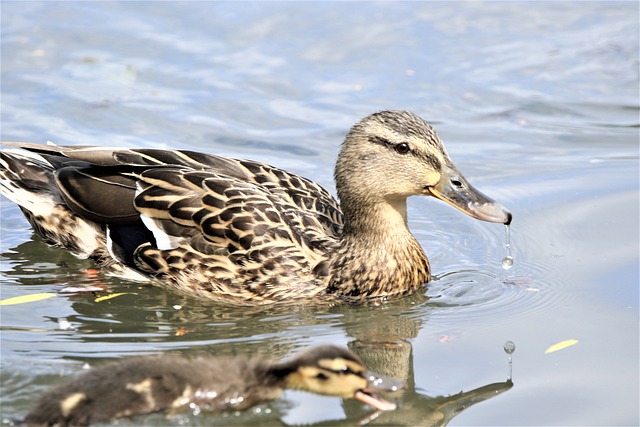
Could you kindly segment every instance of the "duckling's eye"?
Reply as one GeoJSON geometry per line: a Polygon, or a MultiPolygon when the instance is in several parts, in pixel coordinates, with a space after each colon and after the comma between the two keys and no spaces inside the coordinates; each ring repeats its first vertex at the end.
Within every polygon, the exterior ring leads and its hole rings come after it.
{"type": "Polygon", "coordinates": [[[409,153],[411,149],[410,148],[409,144],[402,142],[403,143],[399,143],[394,146],[395,151],[400,154],[405,154],[409,153]]]}
{"type": "Polygon", "coordinates": [[[323,381],[324,381],[328,380],[328,376],[326,374],[319,372],[321,373],[316,374],[316,379],[323,381]]]}

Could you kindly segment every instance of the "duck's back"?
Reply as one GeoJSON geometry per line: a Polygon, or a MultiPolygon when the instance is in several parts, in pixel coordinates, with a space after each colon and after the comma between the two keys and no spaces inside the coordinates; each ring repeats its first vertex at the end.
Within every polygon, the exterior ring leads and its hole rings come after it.
{"type": "Polygon", "coordinates": [[[66,247],[81,255],[114,260],[152,276],[160,275],[184,290],[204,296],[240,299],[273,298],[272,293],[293,282],[313,287],[311,269],[335,243],[342,226],[342,214],[337,202],[326,190],[309,180],[258,162],[237,160],[188,151],[145,149],[108,149],[96,147],[65,147],[18,144],[30,152],[27,156],[5,151],[1,156],[2,192],[22,207],[34,228],[52,242],[66,247]],[[45,206],[33,207],[35,195],[45,206]]]}

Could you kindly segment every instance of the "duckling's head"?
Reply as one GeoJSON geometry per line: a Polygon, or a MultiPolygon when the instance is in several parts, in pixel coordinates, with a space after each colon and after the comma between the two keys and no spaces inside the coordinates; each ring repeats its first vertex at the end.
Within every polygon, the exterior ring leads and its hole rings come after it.
{"type": "Polygon", "coordinates": [[[346,398],[355,398],[379,410],[394,410],[397,406],[370,393],[377,391],[396,391],[406,387],[403,381],[387,378],[367,370],[359,358],[349,350],[331,345],[325,345],[312,348],[299,354],[292,359],[273,366],[274,374],[283,378],[286,388],[303,390],[319,394],[335,396],[346,398]]]}
{"type": "Polygon", "coordinates": [[[435,196],[471,216],[485,221],[509,224],[512,218],[509,211],[471,186],[457,169],[449,157],[442,142],[431,125],[411,112],[403,111],[383,111],[370,115],[354,125],[345,138],[336,166],[335,174],[336,186],[347,222],[352,211],[360,207],[368,208],[377,203],[383,202],[404,210],[406,198],[415,195],[428,195],[435,196]]]}

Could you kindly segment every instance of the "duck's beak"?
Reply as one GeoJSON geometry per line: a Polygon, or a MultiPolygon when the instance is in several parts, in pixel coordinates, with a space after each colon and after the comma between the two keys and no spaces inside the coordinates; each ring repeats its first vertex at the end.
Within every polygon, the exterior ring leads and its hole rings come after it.
{"type": "Polygon", "coordinates": [[[358,391],[357,390],[353,397],[378,410],[385,411],[395,410],[398,406],[396,404],[385,400],[371,393],[378,391],[392,392],[406,388],[406,385],[403,381],[385,377],[373,372],[366,372],[365,374],[368,383],[366,388],[358,391]]]}
{"type": "Polygon", "coordinates": [[[441,174],[441,180],[434,186],[426,187],[426,190],[432,195],[448,203],[461,211],[474,218],[490,222],[510,224],[512,217],[511,213],[501,205],[495,201],[474,188],[454,166],[450,165],[444,165],[441,174]]]}

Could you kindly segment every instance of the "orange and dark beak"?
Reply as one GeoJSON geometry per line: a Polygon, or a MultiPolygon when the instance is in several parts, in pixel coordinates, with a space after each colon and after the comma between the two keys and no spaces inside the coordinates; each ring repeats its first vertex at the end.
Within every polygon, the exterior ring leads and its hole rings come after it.
{"type": "Polygon", "coordinates": [[[373,394],[373,392],[381,391],[386,392],[391,392],[401,390],[406,388],[406,384],[403,381],[385,377],[379,374],[369,371],[364,374],[367,380],[367,388],[355,392],[354,397],[359,400],[378,410],[385,411],[395,410],[397,406],[395,403],[387,401],[373,394]]]}
{"type": "Polygon", "coordinates": [[[471,217],[485,221],[506,224],[510,224],[513,215],[505,208],[495,201],[474,188],[454,166],[450,165],[443,165],[440,180],[435,186],[430,186],[425,188],[430,194],[448,203],[471,217]]]}

